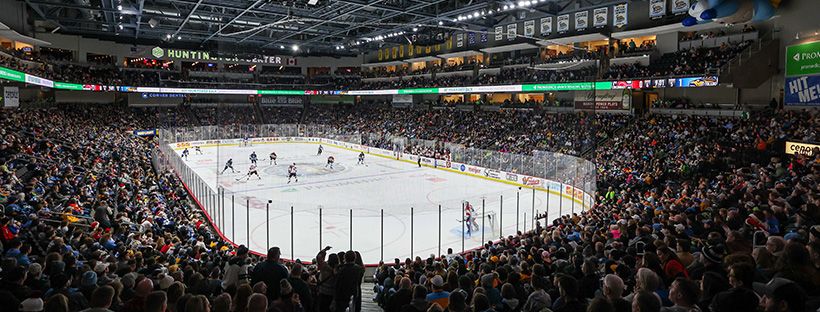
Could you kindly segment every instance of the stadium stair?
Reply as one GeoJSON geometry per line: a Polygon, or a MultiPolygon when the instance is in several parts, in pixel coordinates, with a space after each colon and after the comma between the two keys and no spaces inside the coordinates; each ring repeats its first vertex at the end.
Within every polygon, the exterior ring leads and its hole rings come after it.
{"type": "Polygon", "coordinates": [[[772,37],[770,32],[762,38],[737,55],[737,56],[720,69],[720,83],[729,85],[735,88],[756,88],[769,79],[778,72],[780,40],[772,37]]]}

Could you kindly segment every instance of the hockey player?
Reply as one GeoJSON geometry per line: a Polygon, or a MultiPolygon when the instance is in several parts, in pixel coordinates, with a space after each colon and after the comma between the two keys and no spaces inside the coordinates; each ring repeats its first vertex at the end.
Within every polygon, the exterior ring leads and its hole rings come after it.
{"type": "Polygon", "coordinates": [[[478,225],[476,219],[474,215],[475,211],[473,207],[470,203],[465,201],[464,211],[467,233],[471,236],[473,231],[479,230],[478,229],[478,225]]]}
{"type": "Polygon", "coordinates": [[[257,163],[257,159],[258,159],[256,154],[254,150],[251,155],[249,157],[250,162],[255,165],[257,163]]]}
{"type": "Polygon", "coordinates": [[[224,169],[219,173],[222,174],[229,168],[233,171],[231,172],[234,173],[236,172],[232,166],[232,159],[229,159],[226,163],[224,169]]]}
{"type": "Polygon", "coordinates": [[[246,181],[249,180],[252,175],[256,175],[256,176],[260,181],[261,179],[261,177],[259,175],[257,171],[257,167],[255,164],[251,164],[249,167],[248,172],[246,177],[246,181]]]}
{"type": "Polygon", "coordinates": [[[293,177],[298,184],[297,168],[294,162],[293,164],[289,166],[288,171],[288,182],[286,183],[290,183],[291,181],[291,177],[292,179],[293,177]]]}
{"type": "Polygon", "coordinates": [[[271,152],[269,156],[271,165],[276,165],[277,155],[275,152],[271,152]]]}
{"type": "Polygon", "coordinates": [[[194,149],[195,147],[195,152],[199,154],[200,155],[204,154],[203,153],[201,150],[200,146],[195,146],[194,149]]]}
{"type": "Polygon", "coordinates": [[[365,164],[364,163],[365,154],[362,152],[361,151],[358,157],[358,161],[357,164],[361,165],[365,164]]]}
{"type": "Polygon", "coordinates": [[[321,155],[323,151],[323,147],[324,146],[320,145],[319,144],[318,151],[317,155],[321,155]]]}
{"type": "Polygon", "coordinates": [[[187,160],[190,152],[189,152],[188,148],[185,148],[182,153],[182,159],[183,157],[186,161],[187,160]]]}
{"type": "Polygon", "coordinates": [[[326,168],[328,168],[333,169],[333,165],[335,161],[335,158],[333,156],[329,156],[327,160],[326,168]]]}

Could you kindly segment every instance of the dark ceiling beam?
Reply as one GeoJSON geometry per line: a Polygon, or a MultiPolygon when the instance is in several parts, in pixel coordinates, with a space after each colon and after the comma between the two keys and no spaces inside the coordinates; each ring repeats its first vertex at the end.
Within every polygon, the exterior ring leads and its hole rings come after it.
{"type": "Polygon", "coordinates": [[[204,44],[209,40],[218,34],[221,34],[222,30],[223,30],[227,27],[232,24],[250,10],[255,7],[264,0],[257,0],[233,18],[226,24],[221,26],[220,27],[217,31],[213,33],[207,38],[202,42],[199,44],[204,44]]]}
{"type": "Polygon", "coordinates": [[[143,13],[144,1],[146,0],[139,0],[138,5],[138,10],[136,24],[135,32],[135,36],[134,38],[135,40],[139,38],[139,34],[141,25],[142,13],[143,13]]]}
{"type": "Polygon", "coordinates": [[[199,0],[189,12],[183,21],[174,33],[173,36],[177,36],[178,34],[183,28],[187,23],[193,14],[199,7],[203,0],[199,0]]]}
{"type": "Polygon", "coordinates": [[[30,0],[25,0],[29,7],[31,7],[42,19],[55,23],[59,28],[68,30],[69,29],[56,20],[51,18],[45,14],[44,13],[39,6],[38,3],[31,2],[30,0]]]}

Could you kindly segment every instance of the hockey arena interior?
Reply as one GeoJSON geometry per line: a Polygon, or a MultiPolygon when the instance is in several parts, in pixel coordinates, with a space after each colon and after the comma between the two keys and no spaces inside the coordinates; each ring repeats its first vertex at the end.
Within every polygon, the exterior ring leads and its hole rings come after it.
{"type": "Polygon", "coordinates": [[[820,0],[0,0],[0,311],[179,312],[799,312],[820,310],[820,0]]]}

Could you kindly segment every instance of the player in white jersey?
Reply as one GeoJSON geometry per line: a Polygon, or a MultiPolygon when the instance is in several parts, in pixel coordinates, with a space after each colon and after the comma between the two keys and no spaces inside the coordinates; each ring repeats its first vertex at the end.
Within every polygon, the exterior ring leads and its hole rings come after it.
{"type": "Polygon", "coordinates": [[[297,181],[298,183],[297,168],[294,162],[293,164],[289,166],[288,171],[288,183],[292,182],[291,181],[291,178],[294,178],[296,183],[297,181]]]}
{"type": "Polygon", "coordinates": [[[335,161],[335,158],[333,156],[329,156],[327,160],[326,168],[328,168],[333,169],[333,165],[335,161]]]}
{"type": "Polygon", "coordinates": [[[204,153],[201,150],[200,146],[195,146],[194,149],[195,147],[195,152],[201,155],[204,153]]]}
{"type": "Polygon", "coordinates": [[[255,165],[257,162],[257,156],[255,152],[255,150],[249,157],[250,162],[255,165]]]}
{"type": "Polygon", "coordinates": [[[229,159],[226,163],[224,168],[223,169],[220,173],[220,174],[224,173],[229,167],[232,171],[232,173],[234,173],[236,172],[232,166],[233,161],[231,160],[233,159],[229,159]]]}
{"type": "Polygon", "coordinates": [[[478,224],[474,215],[475,211],[473,207],[470,203],[465,201],[464,212],[466,225],[467,233],[471,236],[473,231],[478,230],[478,224]]]}
{"type": "Polygon", "coordinates": [[[186,161],[188,157],[190,152],[189,151],[187,148],[185,148],[182,153],[181,155],[186,161]]]}
{"type": "MultiPolygon", "coordinates": [[[[256,176],[260,181],[261,179],[257,171],[257,167],[255,164],[251,164],[249,167],[248,172],[246,177],[246,181],[249,180],[252,175],[256,175],[256,176]]],[[[240,177],[238,180],[241,179],[240,177]]]]}
{"type": "Polygon", "coordinates": [[[358,157],[358,161],[357,164],[364,164],[364,162],[365,154],[362,152],[361,151],[358,157]]]}
{"type": "Polygon", "coordinates": [[[270,160],[270,164],[272,165],[276,165],[277,155],[275,152],[271,152],[269,156],[270,160]]]}

